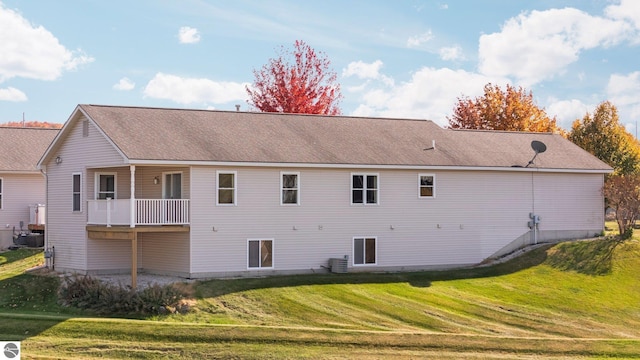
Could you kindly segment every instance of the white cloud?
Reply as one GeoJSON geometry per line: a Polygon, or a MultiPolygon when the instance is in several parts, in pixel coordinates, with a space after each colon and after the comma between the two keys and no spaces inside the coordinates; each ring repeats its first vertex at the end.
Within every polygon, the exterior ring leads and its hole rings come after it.
{"type": "Polygon", "coordinates": [[[412,48],[417,48],[419,47],[433,38],[433,35],[431,30],[429,30],[429,31],[420,35],[413,36],[408,39],[407,42],[407,47],[412,48]]]}
{"type": "Polygon", "coordinates": [[[350,76],[356,76],[361,79],[375,79],[379,77],[379,71],[383,64],[382,60],[377,60],[372,63],[368,64],[362,61],[358,61],[349,63],[346,69],[343,69],[342,75],[347,77],[350,76]]]}
{"type": "Polygon", "coordinates": [[[555,116],[558,125],[566,130],[570,130],[573,123],[576,119],[582,119],[587,112],[591,112],[595,109],[595,105],[591,104],[586,104],[581,101],[576,99],[566,100],[560,100],[553,98],[548,101],[550,105],[545,108],[545,112],[551,117],[555,116]]]}
{"type": "Polygon", "coordinates": [[[133,90],[135,87],[135,83],[130,80],[130,79],[126,77],[119,79],[119,82],[113,85],[113,89],[117,90],[126,91],[133,90]]]}
{"type": "Polygon", "coordinates": [[[15,77],[19,77],[42,80],[54,80],[60,77],[63,71],[76,69],[81,65],[95,61],[92,57],[85,54],[80,50],[72,51],[65,48],[51,32],[41,26],[36,26],[32,24],[16,11],[6,8],[0,2],[0,55],[0,82],[15,77]]]}
{"type": "Polygon", "coordinates": [[[506,84],[509,80],[502,78],[490,78],[483,75],[464,71],[445,68],[438,69],[426,67],[416,72],[409,81],[387,89],[378,88],[366,91],[362,98],[362,104],[351,114],[355,116],[374,116],[412,118],[433,120],[442,126],[448,125],[446,117],[451,115],[457,98],[463,96],[474,97],[482,95],[484,87],[487,83],[506,84]]]}
{"type": "MultiPolygon", "coordinates": [[[[625,20],[629,21],[636,30],[640,30],[640,3],[636,0],[621,0],[619,4],[612,5],[608,6],[605,10],[605,14],[609,17],[615,19],[625,20]]],[[[640,39],[637,38],[637,32],[635,38],[635,43],[639,43],[640,39]]]]}
{"type": "Polygon", "coordinates": [[[456,45],[457,46],[449,47],[443,47],[439,49],[439,55],[441,59],[446,61],[453,60],[460,60],[464,59],[462,52],[462,48],[461,47],[456,45]]]}
{"type": "Polygon", "coordinates": [[[626,75],[616,74],[611,75],[606,89],[608,98],[618,109],[621,121],[636,121],[640,120],[640,71],[636,71],[626,75]]]}
{"type": "Polygon", "coordinates": [[[27,97],[25,93],[17,89],[12,87],[7,87],[9,88],[1,89],[0,87],[0,101],[7,101],[18,102],[27,101],[27,97]]]}
{"type": "Polygon", "coordinates": [[[190,44],[197,43],[199,42],[201,38],[199,33],[197,29],[196,28],[192,28],[188,26],[184,26],[179,29],[179,35],[178,33],[179,42],[185,44],[190,44]]]}
{"type": "Polygon", "coordinates": [[[170,100],[182,104],[205,103],[225,103],[231,101],[244,101],[248,97],[245,89],[246,83],[226,82],[217,82],[204,78],[185,78],[174,75],[158,73],[149,81],[144,90],[144,95],[147,97],[170,100]]]}
{"type": "Polygon", "coordinates": [[[514,76],[523,86],[529,86],[563,72],[568,65],[578,60],[581,51],[598,47],[604,47],[616,44],[630,37],[630,26],[627,22],[608,18],[593,16],[575,8],[566,8],[524,13],[508,20],[499,33],[481,35],[479,42],[479,68],[481,73],[490,76],[514,76]]]}
{"type": "MultiPolygon", "coordinates": [[[[381,60],[377,60],[372,63],[366,63],[362,61],[357,61],[349,63],[346,69],[343,69],[342,76],[345,77],[349,77],[354,76],[360,79],[374,80],[378,80],[388,86],[393,86],[393,79],[380,73],[383,63],[381,60]]],[[[363,85],[360,85],[355,87],[351,87],[349,91],[358,91],[358,89],[362,89],[363,85]]]]}

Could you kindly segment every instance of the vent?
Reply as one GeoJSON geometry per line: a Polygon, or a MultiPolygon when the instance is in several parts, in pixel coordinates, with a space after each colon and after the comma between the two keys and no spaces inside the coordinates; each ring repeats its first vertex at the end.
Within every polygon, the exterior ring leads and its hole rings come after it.
{"type": "Polygon", "coordinates": [[[329,259],[329,267],[331,272],[334,273],[346,273],[347,271],[348,257],[346,256],[343,258],[333,258],[329,259]]]}

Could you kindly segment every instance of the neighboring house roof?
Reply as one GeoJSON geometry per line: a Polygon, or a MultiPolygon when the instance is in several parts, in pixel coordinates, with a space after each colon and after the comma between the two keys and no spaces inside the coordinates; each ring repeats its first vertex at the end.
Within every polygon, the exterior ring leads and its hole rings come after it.
{"type": "Polygon", "coordinates": [[[0,127],[0,172],[34,172],[38,171],[36,166],[40,158],[59,131],[60,129],[40,128],[0,127]]]}
{"type": "MultiPolygon", "coordinates": [[[[530,145],[534,139],[547,144],[547,151],[536,158],[534,167],[541,169],[583,170],[610,173],[611,167],[559,135],[546,133],[459,130],[443,129],[432,121],[399,119],[272,113],[154,108],[89,105],[79,105],[67,123],[76,122],[82,113],[99,128],[131,164],[155,161],[266,164],[391,167],[439,167],[510,168],[526,166],[535,154],[530,145]],[[435,149],[429,149],[435,141],[435,149]]],[[[64,136],[61,132],[41,162],[64,136]]]]}

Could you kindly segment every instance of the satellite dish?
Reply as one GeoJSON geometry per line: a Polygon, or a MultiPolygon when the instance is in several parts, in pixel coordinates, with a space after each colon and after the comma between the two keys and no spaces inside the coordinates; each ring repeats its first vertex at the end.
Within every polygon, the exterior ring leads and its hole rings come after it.
{"type": "Polygon", "coordinates": [[[531,143],[532,150],[533,149],[536,153],[536,154],[545,152],[547,148],[545,144],[543,142],[535,140],[534,139],[531,143]]]}
{"type": "Polygon", "coordinates": [[[534,161],[539,153],[544,153],[547,149],[546,145],[542,142],[541,141],[533,140],[531,143],[531,148],[535,151],[535,155],[533,157],[525,167],[529,167],[529,166],[534,164],[534,161]]]}

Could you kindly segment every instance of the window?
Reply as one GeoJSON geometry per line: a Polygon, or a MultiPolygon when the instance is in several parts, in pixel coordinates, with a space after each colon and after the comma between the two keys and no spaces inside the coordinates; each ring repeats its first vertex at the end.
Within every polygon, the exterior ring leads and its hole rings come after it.
{"type": "Polygon", "coordinates": [[[72,176],[72,211],[77,212],[82,211],[81,204],[81,173],[73,173],[72,176]]]}
{"type": "Polygon", "coordinates": [[[174,173],[163,173],[164,178],[163,187],[163,199],[182,199],[181,195],[182,183],[181,179],[183,174],[180,172],[176,172],[174,173]]]}
{"type": "Polygon", "coordinates": [[[377,261],[376,260],[376,237],[355,237],[353,240],[354,245],[353,265],[375,265],[377,261]]]}
{"type": "Polygon", "coordinates": [[[351,204],[378,204],[378,174],[352,174],[352,195],[351,204]]]}
{"type": "Polygon", "coordinates": [[[294,205],[299,205],[299,173],[281,173],[281,205],[293,204],[294,205]]]}
{"type": "Polygon", "coordinates": [[[4,208],[3,207],[3,180],[4,179],[0,178],[0,209],[4,208]]]}
{"type": "Polygon", "coordinates": [[[115,199],[116,197],[116,173],[96,173],[96,187],[97,191],[96,195],[96,199],[101,200],[108,199],[106,198],[115,199]]]}
{"type": "Polygon", "coordinates": [[[248,269],[257,268],[273,268],[273,239],[259,240],[261,239],[248,239],[248,269]]]}
{"type": "Polygon", "coordinates": [[[222,205],[236,205],[236,172],[217,172],[217,204],[222,205]]]}
{"type": "Polygon", "coordinates": [[[431,198],[435,197],[435,174],[419,174],[419,198],[431,198]]]}

